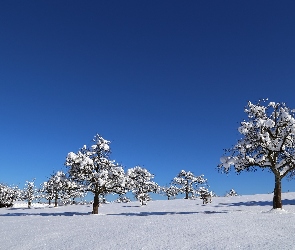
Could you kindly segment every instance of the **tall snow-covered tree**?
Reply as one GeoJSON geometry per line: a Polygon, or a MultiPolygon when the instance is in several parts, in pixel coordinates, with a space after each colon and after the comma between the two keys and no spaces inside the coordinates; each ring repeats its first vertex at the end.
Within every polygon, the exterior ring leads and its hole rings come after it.
{"type": "Polygon", "coordinates": [[[99,195],[105,195],[111,193],[122,193],[125,188],[125,174],[123,168],[117,164],[113,161],[109,159],[110,149],[110,141],[105,140],[101,135],[97,134],[93,140],[94,144],[88,149],[85,144],[84,147],[76,153],[70,152],[67,156],[65,164],[68,168],[69,174],[71,178],[79,183],[84,186],[86,191],[92,192],[94,195],[93,209],[92,214],[98,214],[99,200],[99,195]]]}
{"type": "Polygon", "coordinates": [[[26,181],[25,186],[22,193],[22,198],[23,200],[27,200],[28,204],[28,208],[31,208],[32,202],[38,198],[39,198],[38,190],[37,189],[35,185],[35,179],[31,180],[33,181],[26,181]]]}
{"type": "Polygon", "coordinates": [[[139,166],[136,166],[136,167],[128,169],[127,172],[127,185],[130,190],[134,193],[136,199],[140,201],[141,205],[146,205],[147,201],[151,200],[150,199],[149,193],[151,192],[155,193],[158,191],[159,187],[157,183],[153,181],[154,175],[152,174],[146,169],[139,166]]]}
{"type": "Polygon", "coordinates": [[[281,193],[281,181],[285,176],[294,174],[295,164],[295,123],[294,114],[295,110],[290,109],[285,103],[268,102],[267,100],[262,100],[256,104],[248,103],[244,110],[247,115],[247,120],[242,121],[238,130],[242,135],[242,139],[238,140],[237,144],[226,151],[226,153],[220,160],[219,169],[227,173],[230,169],[233,165],[235,170],[238,174],[242,171],[252,171],[257,168],[266,169],[273,173],[275,182],[274,188],[273,209],[282,208],[281,193]]]}
{"type": "Polygon", "coordinates": [[[179,174],[174,178],[172,182],[173,184],[178,186],[181,193],[185,193],[185,199],[189,199],[189,196],[193,197],[197,190],[198,185],[200,184],[204,184],[208,181],[204,178],[204,175],[196,176],[191,172],[189,171],[181,170],[179,174]]]}

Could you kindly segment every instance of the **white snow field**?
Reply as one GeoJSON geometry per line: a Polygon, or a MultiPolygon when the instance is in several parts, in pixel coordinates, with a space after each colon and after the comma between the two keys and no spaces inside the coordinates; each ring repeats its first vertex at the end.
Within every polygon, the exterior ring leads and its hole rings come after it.
{"type": "Polygon", "coordinates": [[[189,200],[179,199],[169,201],[165,200],[151,201],[145,206],[139,206],[139,202],[105,204],[100,207],[98,215],[91,215],[91,205],[75,205],[61,206],[56,208],[42,207],[28,209],[17,205],[13,208],[0,208],[0,232],[1,238],[0,249],[19,249],[23,250],[42,249],[129,249],[241,249],[295,249],[295,193],[283,193],[283,210],[272,210],[272,194],[249,195],[233,197],[220,197],[214,198],[211,204],[203,205],[201,199],[189,200]]]}

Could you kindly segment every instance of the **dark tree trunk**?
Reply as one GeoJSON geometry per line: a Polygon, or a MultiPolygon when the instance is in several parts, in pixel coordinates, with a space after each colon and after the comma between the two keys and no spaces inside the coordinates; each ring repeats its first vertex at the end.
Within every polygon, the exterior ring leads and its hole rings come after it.
{"type": "Polygon", "coordinates": [[[93,208],[92,214],[98,214],[99,200],[99,193],[95,193],[94,195],[94,199],[93,208]]]}
{"type": "Polygon", "coordinates": [[[49,205],[51,205],[51,199],[48,200],[49,205]]]}
{"type": "Polygon", "coordinates": [[[58,195],[56,193],[55,198],[55,205],[53,206],[57,207],[58,195]]]}
{"type": "Polygon", "coordinates": [[[28,200],[28,208],[31,208],[31,200],[28,200]]]}
{"type": "Polygon", "coordinates": [[[187,191],[186,194],[185,199],[188,199],[189,197],[189,193],[187,191]]]}
{"type": "Polygon", "coordinates": [[[187,181],[185,189],[185,199],[188,199],[189,197],[189,190],[188,181],[187,181]]]}
{"type": "Polygon", "coordinates": [[[281,178],[279,176],[275,176],[275,186],[274,191],[273,204],[273,208],[275,209],[279,208],[282,209],[281,191],[281,178]]]}

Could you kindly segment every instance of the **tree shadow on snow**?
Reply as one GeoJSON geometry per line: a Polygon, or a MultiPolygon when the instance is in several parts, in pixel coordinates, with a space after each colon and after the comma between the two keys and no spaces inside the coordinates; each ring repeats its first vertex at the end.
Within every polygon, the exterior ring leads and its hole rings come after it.
{"type": "Polygon", "coordinates": [[[0,214],[0,218],[2,216],[76,216],[87,215],[91,214],[91,212],[89,213],[73,212],[63,212],[61,213],[14,213],[0,214]]]}
{"type": "Polygon", "coordinates": [[[198,212],[148,212],[130,213],[126,213],[112,214],[108,214],[106,215],[125,216],[143,216],[164,215],[181,215],[198,214],[206,214],[223,213],[228,213],[225,211],[202,211],[198,212]]]}
{"type": "Polygon", "coordinates": [[[138,205],[131,206],[131,205],[128,206],[126,205],[121,207],[142,207],[138,205]]]}
{"type": "MultiPolygon", "coordinates": [[[[273,206],[273,202],[271,201],[249,201],[245,202],[241,202],[225,203],[220,203],[216,206],[215,207],[232,206],[273,206]]],[[[282,202],[283,206],[286,205],[295,205],[295,200],[283,199],[282,202]]]]}

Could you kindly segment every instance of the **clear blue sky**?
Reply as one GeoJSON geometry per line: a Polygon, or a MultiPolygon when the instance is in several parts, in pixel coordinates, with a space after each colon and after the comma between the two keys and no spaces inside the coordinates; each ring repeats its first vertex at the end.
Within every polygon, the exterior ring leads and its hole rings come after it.
{"type": "MultiPolygon", "coordinates": [[[[248,100],[255,102],[262,97],[277,102],[286,102],[291,108],[295,108],[295,1],[287,1],[165,1],[12,1],[2,1],[0,11],[0,158],[0,182],[23,185],[26,181],[36,177],[36,184],[43,182],[54,171],[65,169],[63,165],[68,151],[76,152],[85,144],[89,144],[96,133],[100,133],[105,139],[111,140],[112,158],[129,168],[140,165],[155,173],[155,181],[161,185],[168,184],[181,169],[193,171],[196,175],[205,174],[213,191],[222,196],[233,187],[239,194],[269,193],[274,189],[274,177],[267,172],[243,173],[236,175],[233,171],[228,175],[218,173],[216,168],[225,148],[231,147],[240,137],[237,130],[240,121],[246,118],[243,110],[248,100]]],[[[295,180],[283,183],[283,191],[295,190],[295,180]]]]}

